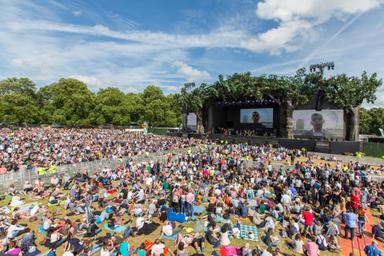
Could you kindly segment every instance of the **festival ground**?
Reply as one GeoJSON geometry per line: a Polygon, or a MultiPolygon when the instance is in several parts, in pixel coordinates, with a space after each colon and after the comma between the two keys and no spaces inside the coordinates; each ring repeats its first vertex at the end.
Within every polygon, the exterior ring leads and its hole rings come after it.
{"type": "MultiPolygon", "coordinates": [[[[372,224],[380,222],[377,217],[378,211],[369,209],[367,212],[368,221],[364,238],[358,239],[356,237],[352,246],[351,240],[343,239],[344,230],[341,230],[341,235],[339,238],[339,242],[342,250],[339,252],[321,251],[321,255],[336,255],[349,256],[351,252],[355,255],[365,255],[364,250],[364,245],[370,245],[372,241],[371,230],[372,224]]],[[[129,243],[130,247],[137,247],[146,240],[153,241],[161,235],[161,225],[160,225],[155,231],[148,235],[142,235],[133,237],[129,237],[126,241],[129,243]]],[[[73,221],[84,218],[81,216],[66,216],[64,206],[53,206],[48,209],[53,213],[56,218],[62,218],[66,217],[73,221]]],[[[231,238],[231,245],[239,246],[243,246],[247,243],[249,243],[253,249],[256,246],[262,249],[266,249],[267,247],[264,243],[259,240],[258,242],[252,242],[241,239],[231,238]]],[[[35,231],[37,238],[36,242],[39,243],[44,239],[44,235],[40,234],[38,230],[39,225],[38,221],[29,222],[28,220],[22,220],[18,223],[28,225],[28,227],[35,231]]],[[[293,240],[289,239],[283,239],[279,246],[281,252],[285,255],[298,255],[288,248],[286,243],[293,240]]],[[[38,203],[42,205],[48,205],[48,199],[34,200],[25,195],[20,195],[25,204],[32,203],[38,203]]],[[[214,249],[210,244],[206,242],[205,245],[204,255],[210,255],[215,250],[219,252],[218,248],[214,249]]],[[[185,230],[192,229],[196,226],[194,222],[186,222],[188,223],[178,224],[185,230]]],[[[135,222],[135,218],[125,215],[122,218],[124,224],[129,225],[135,222]]],[[[337,162],[317,159],[312,160],[317,164],[323,164],[327,163],[334,167],[337,162]]],[[[174,241],[163,239],[163,241],[168,248],[174,249],[174,241]]],[[[10,198],[6,196],[6,199],[0,201],[0,207],[8,205],[10,198]]],[[[37,246],[40,251],[44,252],[48,251],[47,247],[38,244],[37,246]]],[[[240,218],[241,224],[251,224],[251,220],[240,218]]],[[[63,255],[63,245],[57,248],[57,255],[63,255]]],[[[104,236],[107,232],[101,224],[102,232],[98,234],[98,237],[104,236]]],[[[192,247],[188,247],[188,255],[192,255],[196,252],[192,247]]],[[[259,228],[259,237],[263,236],[264,231],[259,228]]],[[[113,235],[117,237],[121,237],[122,233],[114,233],[113,235]]],[[[383,245],[379,241],[379,248],[383,251],[384,249],[383,245]]],[[[296,160],[305,161],[308,159],[303,157],[296,160]]],[[[153,221],[160,224],[158,218],[154,218],[153,221]]],[[[275,164],[283,164],[283,162],[276,161],[275,164]]],[[[93,205],[99,211],[98,207],[95,202],[93,205]]],[[[111,195],[109,199],[113,199],[114,195],[111,195]]],[[[238,219],[233,219],[234,223],[238,219]]]]}

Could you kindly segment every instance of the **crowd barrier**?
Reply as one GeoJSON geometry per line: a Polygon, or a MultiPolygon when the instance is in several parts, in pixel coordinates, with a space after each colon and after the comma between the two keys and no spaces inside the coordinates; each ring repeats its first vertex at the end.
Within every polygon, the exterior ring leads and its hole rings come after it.
{"type": "Polygon", "coordinates": [[[11,172],[0,174],[0,193],[8,192],[11,185],[13,185],[16,190],[22,190],[25,183],[28,181],[33,185],[34,181],[39,178],[44,182],[49,183],[52,176],[58,176],[60,177],[67,176],[71,177],[82,171],[87,171],[90,176],[105,168],[116,169],[119,165],[124,164],[127,160],[131,160],[135,162],[141,162],[150,160],[155,161],[163,159],[165,155],[172,153],[177,154],[186,152],[189,150],[194,152],[197,148],[183,148],[181,149],[158,152],[141,155],[137,155],[130,157],[97,160],[57,166],[55,172],[47,172],[43,174],[38,174],[38,168],[27,169],[23,166],[21,166],[20,170],[16,172],[11,172]]]}

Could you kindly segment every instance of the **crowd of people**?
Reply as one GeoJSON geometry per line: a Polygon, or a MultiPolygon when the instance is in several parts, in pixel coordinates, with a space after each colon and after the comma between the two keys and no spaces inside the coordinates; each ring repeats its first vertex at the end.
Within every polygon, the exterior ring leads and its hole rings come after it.
{"type": "Polygon", "coordinates": [[[268,128],[248,129],[241,129],[227,128],[217,127],[213,130],[215,134],[221,134],[229,136],[231,135],[240,136],[250,137],[259,136],[275,137],[276,135],[276,131],[272,129],[268,128]]]}
{"type": "Polygon", "coordinates": [[[115,129],[66,129],[46,127],[44,128],[32,128],[0,129],[0,168],[2,172],[19,170],[22,165],[27,168],[42,167],[48,167],[52,165],[70,164],[96,160],[104,158],[117,158],[160,151],[170,150],[189,145],[189,140],[175,137],[164,141],[161,137],[151,135],[145,136],[141,133],[115,129]]]}
{"type": "MultiPolygon", "coordinates": [[[[12,191],[2,200],[8,203],[0,209],[0,255],[41,255],[42,251],[49,255],[103,255],[149,255],[153,256],[170,255],[225,255],[225,250],[236,250],[228,255],[251,256],[255,255],[274,256],[289,254],[315,256],[327,251],[338,252],[342,249],[339,241],[341,236],[351,240],[356,236],[371,236],[373,242],[365,245],[365,253],[370,256],[382,255],[380,249],[384,241],[384,221],[377,221],[371,228],[367,223],[367,210],[376,209],[384,220],[384,182],[371,181],[366,177],[372,167],[359,163],[342,163],[318,162],[310,156],[302,157],[301,152],[269,145],[255,146],[168,137],[145,136],[121,132],[114,134],[104,130],[83,132],[47,130],[47,134],[36,136],[36,132],[27,129],[19,132],[25,138],[21,141],[9,135],[1,144],[10,147],[9,141],[14,141],[25,150],[16,150],[17,159],[29,153],[30,161],[65,161],[67,155],[90,160],[101,151],[103,157],[134,152],[157,151],[183,147],[191,149],[179,154],[166,153],[162,160],[128,161],[121,163],[117,169],[104,168],[100,171],[80,170],[76,176],[53,176],[48,185],[41,180],[25,188],[22,194],[12,191]],[[27,138],[39,143],[40,151],[27,138]],[[132,140],[136,143],[126,143],[132,140]],[[289,163],[284,165],[274,163],[289,163]]],[[[384,171],[382,166],[375,168],[384,171]]]]}

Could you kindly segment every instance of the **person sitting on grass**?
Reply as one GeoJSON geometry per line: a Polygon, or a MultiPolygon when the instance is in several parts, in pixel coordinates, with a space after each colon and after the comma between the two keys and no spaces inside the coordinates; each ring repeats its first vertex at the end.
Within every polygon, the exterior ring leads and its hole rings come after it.
{"type": "Polygon", "coordinates": [[[384,221],[380,222],[382,223],[377,224],[372,227],[372,234],[375,239],[379,241],[384,242],[384,221]]]}
{"type": "Polygon", "coordinates": [[[210,225],[206,233],[206,237],[208,242],[215,248],[219,247],[220,245],[220,240],[218,236],[214,226],[210,225]]]}
{"type": "Polygon", "coordinates": [[[263,242],[269,247],[278,247],[280,242],[280,239],[277,233],[271,228],[269,228],[266,232],[265,236],[262,239],[263,242]]]}
{"type": "Polygon", "coordinates": [[[382,256],[382,252],[380,250],[377,246],[377,242],[373,240],[371,245],[367,245],[364,250],[366,252],[367,256],[382,256]]]}
{"type": "Polygon", "coordinates": [[[168,221],[166,221],[164,227],[163,225],[160,237],[161,239],[163,236],[170,237],[176,235],[182,231],[181,229],[177,228],[168,221]]]}
{"type": "Polygon", "coordinates": [[[151,256],[160,256],[164,255],[164,251],[165,247],[164,243],[162,243],[160,239],[156,239],[154,244],[151,249],[151,256]]]}

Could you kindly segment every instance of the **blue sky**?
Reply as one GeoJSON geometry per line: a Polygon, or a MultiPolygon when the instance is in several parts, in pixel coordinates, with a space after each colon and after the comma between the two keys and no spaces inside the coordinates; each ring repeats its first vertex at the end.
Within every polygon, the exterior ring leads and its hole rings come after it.
{"type": "MultiPolygon", "coordinates": [[[[384,0],[264,0],[260,1],[246,0],[129,0],[73,0],[0,0],[1,15],[0,20],[0,79],[15,76],[28,76],[40,86],[50,84],[62,77],[72,77],[84,81],[94,91],[107,86],[115,86],[126,92],[138,92],[150,84],[158,85],[167,93],[177,92],[186,81],[193,81],[197,83],[214,81],[219,74],[229,75],[235,72],[250,71],[254,74],[293,74],[298,68],[321,62],[334,61],[336,69],[329,74],[345,73],[358,76],[363,70],[377,73],[384,78],[384,0]]],[[[384,106],[384,88],[378,92],[377,106],[384,106]]]]}

